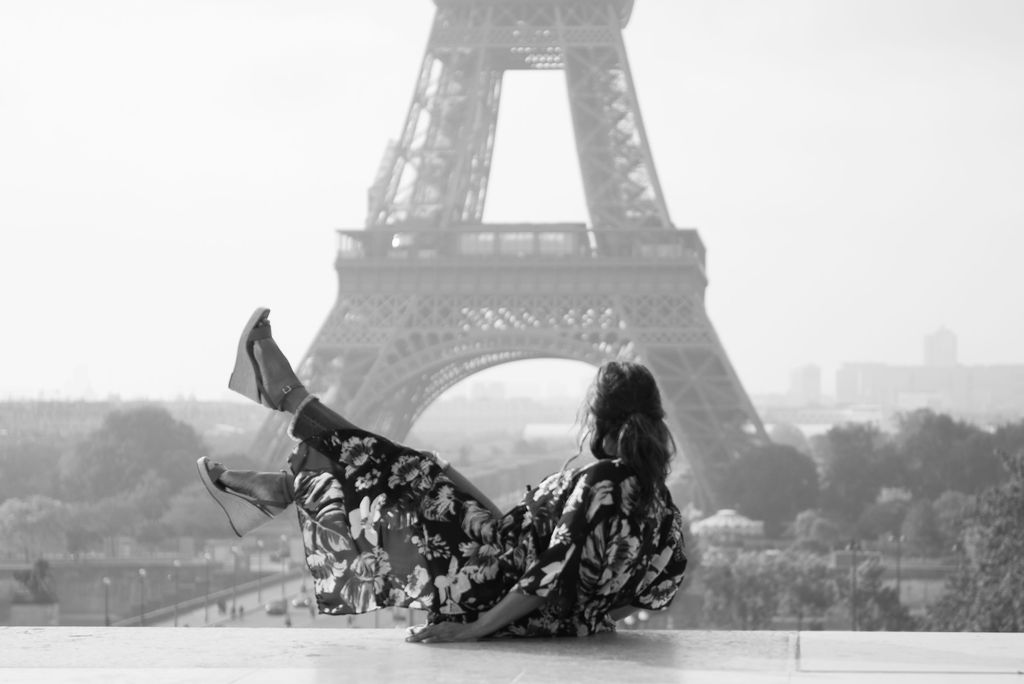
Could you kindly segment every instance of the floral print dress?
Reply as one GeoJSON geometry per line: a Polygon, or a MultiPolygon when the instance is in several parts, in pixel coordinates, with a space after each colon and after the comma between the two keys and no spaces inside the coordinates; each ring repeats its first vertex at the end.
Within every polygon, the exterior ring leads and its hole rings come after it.
{"type": "Polygon", "coordinates": [[[664,487],[652,501],[640,501],[637,480],[628,466],[617,459],[597,461],[547,477],[508,512],[499,517],[454,486],[433,454],[408,448],[361,430],[339,430],[305,442],[299,448],[312,448],[326,456],[330,468],[298,471],[294,478],[296,507],[320,613],[332,614],[362,613],[383,607],[409,607],[428,611],[428,621],[469,621],[499,602],[511,590],[548,599],[539,609],[499,630],[494,636],[579,636],[615,629],[608,611],[625,605],[656,610],[668,605],[680,586],[686,565],[680,515],[664,487]]]}

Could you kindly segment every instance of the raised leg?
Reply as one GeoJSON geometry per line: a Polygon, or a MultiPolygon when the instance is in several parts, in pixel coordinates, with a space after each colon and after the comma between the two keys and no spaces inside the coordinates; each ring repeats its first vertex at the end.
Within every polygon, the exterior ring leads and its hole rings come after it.
{"type": "Polygon", "coordinates": [[[218,463],[212,463],[208,469],[211,479],[234,491],[243,493],[269,505],[276,505],[280,508],[284,508],[293,501],[292,480],[291,476],[284,471],[274,472],[265,472],[229,469],[218,463]]]}
{"type": "Polygon", "coordinates": [[[293,438],[300,440],[314,439],[331,432],[338,430],[362,430],[342,416],[326,406],[310,394],[308,399],[299,407],[295,414],[290,431],[293,438]]]}
{"type": "Polygon", "coordinates": [[[294,413],[309,394],[299,381],[290,364],[273,339],[269,318],[269,309],[257,308],[244,327],[239,339],[234,368],[228,382],[229,389],[272,409],[294,413]]]}
{"type": "Polygon", "coordinates": [[[224,510],[235,533],[241,536],[274,517],[294,501],[294,476],[303,471],[332,470],[335,463],[314,447],[323,435],[340,430],[353,430],[357,427],[322,404],[306,390],[297,377],[290,363],[273,338],[269,320],[269,309],[257,308],[250,317],[240,336],[234,369],[229,380],[229,388],[269,408],[295,414],[291,434],[301,442],[288,461],[292,471],[264,472],[229,469],[204,457],[197,460],[200,479],[213,498],[224,510]]]}
{"type": "Polygon", "coordinates": [[[201,457],[197,461],[200,480],[216,503],[222,508],[234,533],[239,537],[270,520],[290,505],[293,501],[292,478],[286,473],[260,473],[252,471],[232,471],[217,463],[211,463],[207,457],[201,457]]]}
{"type": "Polygon", "coordinates": [[[305,389],[288,360],[273,338],[269,320],[269,310],[260,308],[256,310],[242,333],[235,370],[229,383],[229,387],[271,408],[296,415],[290,432],[295,439],[303,440],[318,437],[326,433],[341,429],[360,429],[323,404],[305,389]]]}

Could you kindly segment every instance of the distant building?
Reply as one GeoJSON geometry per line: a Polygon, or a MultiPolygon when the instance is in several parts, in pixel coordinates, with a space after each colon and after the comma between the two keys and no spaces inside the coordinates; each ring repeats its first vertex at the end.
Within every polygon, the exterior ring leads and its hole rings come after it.
{"type": "Polygon", "coordinates": [[[576,446],[577,438],[580,427],[574,423],[527,423],[522,429],[522,439],[527,442],[571,450],[576,446]]]}
{"type": "Polygon", "coordinates": [[[746,539],[758,539],[764,537],[764,521],[753,520],[742,515],[733,509],[721,509],[712,515],[691,524],[691,532],[709,543],[730,544],[746,539]]]}
{"type": "Polygon", "coordinates": [[[957,338],[953,332],[943,327],[924,338],[924,365],[928,367],[953,367],[958,364],[957,353],[957,338]]]}
{"type": "Polygon", "coordinates": [[[470,384],[469,395],[472,400],[504,400],[506,397],[506,387],[504,383],[500,382],[478,382],[470,384]]]}
{"type": "Polygon", "coordinates": [[[796,428],[807,440],[823,434],[836,425],[856,423],[865,424],[873,424],[886,431],[893,428],[891,411],[885,411],[881,407],[872,405],[830,406],[807,407],[795,406],[759,405],[758,409],[766,428],[772,436],[779,427],[796,428]]]}
{"type": "Polygon", "coordinates": [[[487,434],[495,435],[502,434],[512,439],[522,436],[524,426],[531,424],[549,423],[572,424],[578,409],[578,400],[574,398],[550,399],[535,399],[519,397],[497,398],[484,398],[476,395],[471,397],[461,396],[442,397],[425,410],[414,426],[414,432],[422,438],[433,439],[442,434],[460,435],[466,437],[487,434]]]}
{"type": "Polygon", "coordinates": [[[996,418],[1014,418],[1024,414],[1024,365],[968,366],[957,362],[957,340],[952,332],[943,328],[925,338],[923,365],[893,365],[874,363],[850,363],[842,365],[836,374],[836,400],[843,405],[876,405],[889,410],[904,411],[925,408],[962,415],[996,418]]]}
{"type": "Polygon", "coordinates": [[[791,404],[798,406],[813,406],[822,404],[821,377],[821,368],[816,365],[805,365],[791,371],[789,387],[787,398],[791,404]]]}

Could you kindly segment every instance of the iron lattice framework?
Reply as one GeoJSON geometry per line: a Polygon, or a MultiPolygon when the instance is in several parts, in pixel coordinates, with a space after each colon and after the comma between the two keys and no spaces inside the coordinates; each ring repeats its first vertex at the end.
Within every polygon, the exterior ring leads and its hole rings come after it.
{"type": "MultiPolygon", "coordinates": [[[[596,364],[616,358],[639,359],[650,367],[659,382],[673,431],[690,468],[697,505],[717,506],[717,472],[745,445],[764,436],[764,429],[730,364],[705,311],[704,248],[696,231],[676,229],[671,223],[651,157],[622,38],[633,4],[631,0],[435,0],[438,9],[401,138],[390,146],[370,191],[365,230],[339,230],[339,298],[299,368],[306,385],[356,423],[401,441],[423,410],[449,387],[484,369],[511,361],[536,358],[574,359],[596,364]],[[482,224],[504,71],[510,70],[564,70],[590,224],[482,224]]],[[[267,461],[278,462],[288,446],[282,419],[271,419],[257,439],[267,461]]]]}

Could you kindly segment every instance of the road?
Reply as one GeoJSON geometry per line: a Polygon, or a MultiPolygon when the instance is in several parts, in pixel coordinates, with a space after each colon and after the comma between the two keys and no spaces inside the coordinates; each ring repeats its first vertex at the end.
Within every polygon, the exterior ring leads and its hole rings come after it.
{"type": "MultiPolygon", "coordinates": [[[[214,602],[207,611],[203,607],[179,613],[176,624],[180,627],[222,627],[245,628],[280,627],[327,628],[406,628],[410,623],[417,624],[425,619],[425,612],[402,609],[385,609],[364,615],[352,616],[317,615],[309,576],[284,582],[268,583],[258,591],[241,592],[233,601],[230,597],[224,603],[223,613],[214,602]],[[279,601],[285,598],[286,610],[283,614],[268,614],[266,607],[269,602],[279,601]],[[314,604],[312,611],[309,607],[292,605],[293,599],[307,599],[314,604]],[[232,603],[236,609],[232,618],[232,603]]],[[[172,616],[162,620],[147,620],[146,626],[175,627],[175,620],[172,616]]]]}

